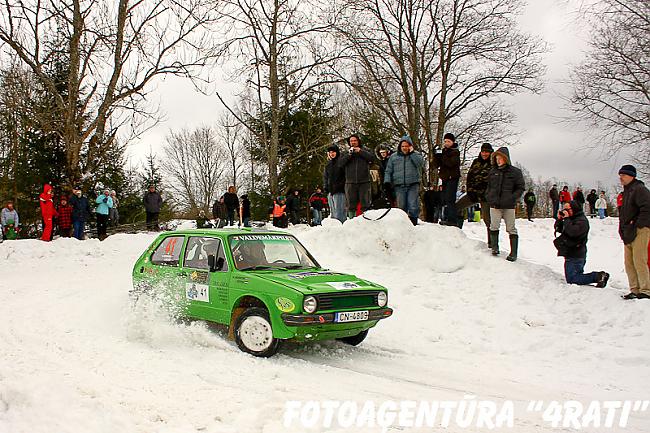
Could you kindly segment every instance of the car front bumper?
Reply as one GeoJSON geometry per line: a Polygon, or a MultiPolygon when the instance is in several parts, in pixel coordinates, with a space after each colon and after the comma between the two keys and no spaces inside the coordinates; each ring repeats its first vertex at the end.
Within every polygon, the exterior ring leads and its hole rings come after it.
{"type": "Polygon", "coordinates": [[[352,325],[356,323],[362,323],[372,321],[376,321],[390,317],[393,313],[392,308],[384,308],[369,310],[368,319],[362,321],[344,322],[335,322],[336,313],[306,314],[297,315],[285,313],[281,315],[283,322],[286,326],[309,326],[329,324],[342,325],[348,324],[352,325]]]}

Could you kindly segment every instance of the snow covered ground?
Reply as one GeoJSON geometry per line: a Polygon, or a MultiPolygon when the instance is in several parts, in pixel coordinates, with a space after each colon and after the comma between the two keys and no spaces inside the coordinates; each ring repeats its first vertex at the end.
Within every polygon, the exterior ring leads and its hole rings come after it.
{"type": "MultiPolygon", "coordinates": [[[[113,432],[379,432],[379,427],[286,428],[283,423],[286,400],[421,401],[462,400],[470,394],[480,400],[513,401],[516,408],[514,428],[504,430],[519,432],[582,431],[650,432],[650,411],[632,413],[626,428],[594,429],[552,428],[539,413],[525,410],[529,401],[650,400],[650,301],[622,301],[619,296],[627,291],[620,241],[616,233],[616,220],[592,221],[587,270],[608,270],[612,275],[608,289],[568,286],[562,278],[562,259],[556,257],[552,242],[552,220],[516,221],[521,235],[520,260],[514,264],[491,256],[484,243],[485,229],[482,223],[466,223],[464,231],[426,223],[413,228],[403,214],[396,210],[380,221],[354,220],[341,225],[328,219],[324,227],[299,226],[291,229],[325,267],[352,273],[389,287],[389,302],[396,314],[372,329],[367,340],[356,348],[333,342],[286,347],[272,359],[257,359],[242,353],[222,332],[199,322],[188,324],[171,323],[155,311],[131,310],[127,295],[133,263],[155,234],[115,235],[102,242],[58,239],[50,243],[30,240],[0,243],[0,433],[113,432]]],[[[390,428],[384,431],[440,431],[436,429],[390,428]]],[[[476,431],[451,425],[446,432],[476,431]]],[[[502,233],[502,250],[507,246],[506,234],[502,233]]]]}

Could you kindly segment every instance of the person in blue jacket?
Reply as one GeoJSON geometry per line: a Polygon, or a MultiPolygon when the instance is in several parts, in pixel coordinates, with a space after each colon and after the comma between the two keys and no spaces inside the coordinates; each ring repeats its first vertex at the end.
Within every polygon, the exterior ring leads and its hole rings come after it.
{"type": "Polygon", "coordinates": [[[113,206],[113,202],[110,193],[110,189],[105,189],[103,194],[99,195],[96,200],[97,208],[96,207],[97,224],[98,238],[103,241],[107,236],[107,229],[109,218],[109,214],[110,210],[113,206]]]}
{"type": "Polygon", "coordinates": [[[419,194],[419,190],[422,177],[422,173],[425,163],[422,154],[414,149],[412,140],[408,135],[404,135],[401,139],[397,152],[391,155],[386,166],[384,180],[384,184],[390,184],[396,197],[398,207],[407,213],[413,225],[417,225],[418,218],[420,207],[419,194]]]}

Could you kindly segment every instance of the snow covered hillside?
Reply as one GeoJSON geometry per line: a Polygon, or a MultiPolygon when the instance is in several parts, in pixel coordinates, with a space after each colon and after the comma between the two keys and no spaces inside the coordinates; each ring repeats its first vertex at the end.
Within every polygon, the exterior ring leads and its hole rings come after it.
{"type": "MultiPolygon", "coordinates": [[[[0,243],[0,433],[108,432],[322,432],[380,432],[381,428],[285,428],[283,421],[286,400],[352,400],[356,401],[461,400],[468,394],[482,400],[515,401],[515,432],[573,431],[544,424],[540,414],[525,410],[529,401],[650,400],[650,300],[622,301],[619,296],[628,290],[615,220],[593,220],[586,271],[605,270],[613,274],[608,289],[568,286],[562,276],[562,259],[556,257],[552,242],[552,220],[517,221],[521,239],[519,262],[492,257],[484,244],[485,230],[483,223],[466,223],[464,231],[425,223],[413,228],[404,214],[396,210],[380,221],[352,220],[343,225],[328,219],[323,227],[298,226],[290,229],[324,266],[369,279],[390,288],[389,303],[396,311],[393,317],[379,323],[358,348],[335,342],[285,346],[275,358],[260,359],[244,354],[219,330],[198,321],[190,324],[171,323],[156,311],[132,310],[128,298],[133,263],[156,234],[115,235],[102,242],[58,239],[50,243],[30,240],[0,243]]],[[[649,411],[631,414],[627,427],[601,431],[650,432],[649,411]]],[[[450,426],[447,432],[476,431],[450,426]]],[[[386,431],[434,431],[429,429],[398,430],[390,428],[386,431]]],[[[507,247],[506,234],[502,232],[502,251],[507,247]]]]}

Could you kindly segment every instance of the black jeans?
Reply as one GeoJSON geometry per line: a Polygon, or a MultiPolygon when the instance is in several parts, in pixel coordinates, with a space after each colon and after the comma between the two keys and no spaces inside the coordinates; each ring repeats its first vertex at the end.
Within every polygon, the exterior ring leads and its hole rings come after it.
{"type": "Polygon", "coordinates": [[[442,194],[443,205],[447,206],[444,215],[444,221],[453,224],[457,224],[457,212],[455,204],[456,202],[456,195],[459,183],[459,179],[451,179],[449,180],[443,180],[442,185],[443,189],[442,194]]]}
{"type": "Polygon", "coordinates": [[[147,210],[146,215],[146,222],[147,228],[148,230],[157,231],[159,230],[158,223],[159,212],[148,212],[147,210]]]}
{"type": "Polygon", "coordinates": [[[110,216],[97,213],[96,215],[97,217],[97,229],[98,237],[100,240],[104,239],[107,235],[107,227],[109,219],[109,217],[110,216]]]}

